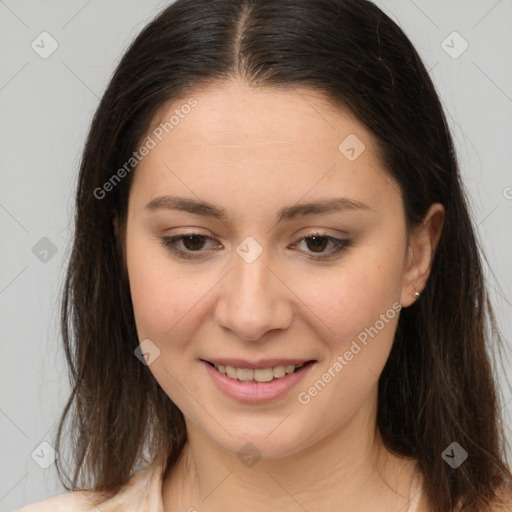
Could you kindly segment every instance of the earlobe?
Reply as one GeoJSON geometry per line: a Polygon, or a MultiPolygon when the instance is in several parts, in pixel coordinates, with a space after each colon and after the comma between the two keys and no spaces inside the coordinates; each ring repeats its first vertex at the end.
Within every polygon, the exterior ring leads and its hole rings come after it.
{"type": "Polygon", "coordinates": [[[404,278],[401,297],[401,303],[403,307],[408,307],[416,301],[426,285],[433,263],[436,251],[442,232],[444,224],[445,212],[444,207],[439,203],[434,203],[430,207],[422,223],[415,229],[411,235],[407,251],[408,251],[404,271],[404,278]]]}

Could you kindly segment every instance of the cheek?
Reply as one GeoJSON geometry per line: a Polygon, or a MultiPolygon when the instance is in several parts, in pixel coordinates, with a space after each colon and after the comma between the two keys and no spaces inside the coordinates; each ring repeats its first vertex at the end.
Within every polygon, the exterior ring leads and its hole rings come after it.
{"type": "Polygon", "coordinates": [[[317,317],[316,326],[318,335],[325,340],[328,346],[329,357],[325,364],[329,368],[341,354],[345,361],[343,373],[358,381],[357,371],[364,369],[371,369],[375,374],[379,374],[388,357],[392,344],[401,308],[399,301],[400,297],[403,269],[402,252],[402,240],[397,238],[395,246],[388,238],[387,243],[378,244],[360,249],[344,261],[337,270],[332,270],[320,278],[316,276],[315,283],[312,278],[304,292],[304,297],[308,297],[308,304],[317,317]]]}
{"type": "Polygon", "coordinates": [[[171,334],[178,340],[183,339],[183,330],[187,325],[186,318],[193,313],[193,309],[201,300],[209,288],[207,279],[199,273],[179,270],[179,266],[173,265],[163,248],[153,242],[151,243],[141,243],[132,247],[128,245],[127,262],[131,296],[137,328],[140,339],[147,338],[162,342],[171,334]],[[181,330],[181,335],[177,335],[181,330]]]}
{"type": "Polygon", "coordinates": [[[354,329],[363,328],[373,323],[400,298],[402,275],[400,263],[396,263],[397,259],[386,262],[381,258],[377,260],[372,258],[365,261],[361,257],[361,262],[354,264],[349,263],[345,266],[320,279],[316,276],[309,284],[304,293],[310,303],[312,308],[325,323],[329,327],[343,338],[348,334],[354,334],[354,329]]]}
{"type": "Polygon", "coordinates": [[[325,356],[314,378],[304,382],[299,391],[298,399],[301,404],[311,403],[311,410],[321,411],[326,410],[332,411],[330,416],[323,426],[326,430],[350,417],[364,404],[377,385],[379,377],[387,361],[392,346],[401,307],[396,299],[397,293],[388,291],[393,288],[393,279],[376,269],[366,272],[341,274],[337,280],[325,280],[330,285],[323,297],[319,294],[313,310],[321,320],[316,321],[316,335],[324,341],[326,347],[325,356]],[[337,404],[334,412],[332,405],[337,404]]]}

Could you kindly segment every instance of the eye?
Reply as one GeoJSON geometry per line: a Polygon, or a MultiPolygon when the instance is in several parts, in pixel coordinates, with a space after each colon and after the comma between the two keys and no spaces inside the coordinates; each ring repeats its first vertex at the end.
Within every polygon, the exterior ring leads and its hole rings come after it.
{"type": "MultiPolygon", "coordinates": [[[[337,238],[324,234],[318,233],[314,233],[298,240],[298,244],[304,242],[308,249],[312,249],[312,253],[317,255],[311,258],[315,260],[324,260],[329,259],[340,253],[349,246],[351,240],[337,238]],[[327,252],[324,251],[325,247],[330,243],[334,246],[332,250],[327,252]]],[[[296,247],[297,242],[292,245],[292,247],[296,247]]]]}
{"type": "Polygon", "coordinates": [[[214,239],[205,235],[193,233],[187,234],[168,237],[162,237],[161,244],[173,253],[177,255],[178,257],[186,259],[199,258],[203,256],[192,254],[205,251],[200,251],[206,240],[213,241],[214,239]],[[178,247],[178,242],[182,241],[185,248],[185,250],[178,247]]]}
{"type": "MultiPolygon", "coordinates": [[[[194,233],[188,233],[186,234],[169,237],[163,237],[160,244],[180,258],[187,259],[196,259],[204,257],[201,253],[210,252],[202,250],[206,241],[215,242],[213,238],[205,235],[194,233]],[[184,248],[179,247],[181,242],[184,248]]],[[[316,260],[324,260],[329,259],[343,251],[350,244],[350,240],[337,238],[327,235],[319,233],[314,233],[303,238],[292,244],[292,248],[301,243],[305,242],[306,246],[311,254],[316,254],[310,258],[316,260]],[[327,252],[324,249],[331,243],[334,248],[327,252]]]]}

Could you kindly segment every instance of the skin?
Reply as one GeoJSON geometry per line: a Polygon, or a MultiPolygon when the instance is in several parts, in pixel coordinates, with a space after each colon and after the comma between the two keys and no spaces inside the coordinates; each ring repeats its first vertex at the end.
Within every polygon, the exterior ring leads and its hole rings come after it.
{"type": "Polygon", "coordinates": [[[316,382],[360,334],[396,303],[409,307],[426,284],[443,225],[444,209],[439,203],[431,206],[421,227],[407,231],[400,189],[380,163],[373,136],[348,112],[334,107],[320,93],[307,89],[255,89],[236,79],[202,89],[165,107],[153,121],[153,129],[192,95],[199,103],[142,161],[134,174],[124,232],[126,261],[139,340],[150,339],[161,352],[148,367],[157,381],[186,417],[188,441],[177,464],[165,476],[162,492],[165,512],[190,510],[207,511],[245,510],[321,511],[348,510],[406,511],[415,461],[397,458],[384,447],[376,425],[377,381],[389,355],[398,319],[397,313],[309,404],[301,404],[296,396],[316,382]],[[209,356],[239,357],[254,361],[265,358],[315,359],[318,363],[296,387],[281,397],[263,404],[243,404],[221,393],[198,360],[209,356]],[[314,215],[276,224],[273,218],[281,207],[340,196],[363,202],[371,208],[314,215]],[[225,209],[232,218],[231,224],[185,212],[168,210],[148,211],[144,206],[156,197],[174,195],[203,200],[225,209]],[[179,246],[183,250],[199,248],[200,259],[181,259],[161,245],[161,237],[199,233],[215,240],[179,246]],[[335,247],[326,241],[320,250],[303,238],[316,233],[350,240],[350,246],[325,261],[314,261],[319,252],[329,255],[335,247]],[[349,134],[355,134],[367,147],[355,161],[349,161],[337,148],[349,134]],[[250,264],[238,255],[235,248],[249,235],[257,241],[264,252],[250,264]],[[236,454],[249,441],[263,457],[252,467],[245,466],[236,454]]]}

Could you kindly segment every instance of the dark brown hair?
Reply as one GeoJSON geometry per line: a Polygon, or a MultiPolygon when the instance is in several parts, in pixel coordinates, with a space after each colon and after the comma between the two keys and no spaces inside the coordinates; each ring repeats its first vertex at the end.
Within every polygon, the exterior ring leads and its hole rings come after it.
{"type": "Polygon", "coordinates": [[[373,3],[363,0],[178,0],[160,13],[135,39],[118,65],[95,113],[82,157],[77,189],[74,241],[63,292],[61,327],[73,389],[59,423],[56,446],[61,453],[66,419],[71,416],[73,475],[69,486],[64,482],[61,461],[56,461],[60,480],[70,490],[89,488],[115,495],[137,466],[152,460],[158,453],[169,453],[169,464],[174,464],[187,438],[183,414],[159,386],[149,370],[133,355],[138,343],[128,281],[112,220],[116,214],[124,226],[133,171],[99,199],[97,192],[132,156],[146,136],[151,123],[164,105],[201,87],[238,77],[255,87],[289,88],[304,85],[327,95],[333,104],[349,110],[376,136],[385,168],[401,187],[408,227],[418,226],[432,202],[445,205],[446,220],[428,283],[418,302],[402,311],[390,357],[380,378],[377,423],[387,447],[395,453],[416,458],[424,478],[426,494],[433,512],[448,512],[463,495],[467,498],[467,510],[486,510],[498,486],[512,477],[506,463],[505,444],[490,349],[501,342],[485,288],[480,250],[460,179],[455,152],[441,103],[422,61],[403,31],[373,3]],[[470,454],[468,460],[454,471],[440,455],[455,440],[470,454]]]}

